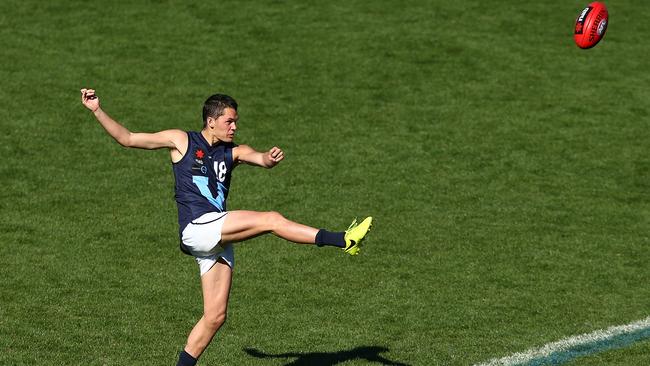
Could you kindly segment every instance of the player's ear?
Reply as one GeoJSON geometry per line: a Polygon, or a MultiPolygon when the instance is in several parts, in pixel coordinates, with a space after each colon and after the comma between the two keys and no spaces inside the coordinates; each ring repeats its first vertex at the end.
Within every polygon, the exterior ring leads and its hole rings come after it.
{"type": "Polygon", "coordinates": [[[211,129],[213,129],[216,121],[215,120],[213,117],[208,117],[207,119],[207,123],[206,125],[211,129]]]}

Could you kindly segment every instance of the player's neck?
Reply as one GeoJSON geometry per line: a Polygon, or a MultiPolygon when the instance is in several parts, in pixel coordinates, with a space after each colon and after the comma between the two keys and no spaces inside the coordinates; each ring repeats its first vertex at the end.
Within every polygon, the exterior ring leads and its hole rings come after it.
{"type": "Polygon", "coordinates": [[[204,138],[208,143],[211,146],[213,146],[219,143],[220,141],[216,136],[212,135],[205,129],[204,129],[200,132],[204,138]]]}

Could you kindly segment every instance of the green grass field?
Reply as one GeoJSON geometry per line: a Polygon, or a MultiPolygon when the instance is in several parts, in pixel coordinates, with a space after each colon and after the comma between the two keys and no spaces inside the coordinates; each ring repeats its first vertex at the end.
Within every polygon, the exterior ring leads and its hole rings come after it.
{"type": "MultiPolygon", "coordinates": [[[[98,4],[78,1],[5,1],[0,4],[0,113],[2,117],[0,177],[0,365],[172,365],[202,310],[198,269],[193,260],[179,252],[173,179],[167,151],[125,150],[114,142],[80,103],[79,88],[95,87],[106,111],[133,131],[153,131],[170,128],[200,129],[202,102],[215,92],[229,93],[239,101],[240,125],[237,141],[265,150],[277,144],[286,151],[286,160],[273,171],[240,166],[234,173],[228,209],[278,210],[289,218],[318,227],[344,230],[354,216],[374,215],[375,225],[362,256],[348,257],[336,250],[294,246],[268,235],[236,246],[237,260],[227,322],[201,359],[199,365],[470,365],[520,352],[566,337],[639,320],[650,316],[650,69],[647,57],[650,9],[645,1],[607,1],[611,22],[603,42],[587,52],[572,44],[573,23],[587,1],[522,2],[518,1],[269,1],[247,2],[121,1],[98,4]]],[[[650,361],[650,334],[631,345],[567,360],[569,365],[647,365],[650,361]]]]}

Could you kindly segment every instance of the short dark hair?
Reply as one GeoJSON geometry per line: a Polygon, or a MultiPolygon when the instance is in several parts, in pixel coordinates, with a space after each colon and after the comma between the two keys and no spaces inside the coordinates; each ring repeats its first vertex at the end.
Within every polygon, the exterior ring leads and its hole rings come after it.
{"type": "Polygon", "coordinates": [[[203,119],[203,127],[205,128],[207,124],[208,117],[218,118],[219,116],[223,115],[225,108],[233,108],[236,112],[238,106],[236,101],[231,97],[227,95],[221,94],[214,94],[207,99],[204,104],[203,109],[202,115],[203,119]]]}

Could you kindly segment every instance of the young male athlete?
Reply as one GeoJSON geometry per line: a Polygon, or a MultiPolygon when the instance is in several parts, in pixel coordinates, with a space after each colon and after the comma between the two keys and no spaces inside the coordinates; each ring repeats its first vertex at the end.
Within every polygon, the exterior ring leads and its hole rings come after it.
{"type": "Polygon", "coordinates": [[[353,255],[359,254],[361,244],[372,224],[372,218],[368,217],[360,223],[353,222],[345,232],[332,232],[307,226],[289,220],[276,212],[226,211],[226,200],[229,192],[232,170],[242,163],[271,169],[284,159],[284,152],[276,146],[265,152],[259,152],[248,146],[233,143],[237,128],[238,118],[236,101],[227,95],[215,94],[206,100],[203,109],[203,127],[200,132],[186,131],[174,129],[151,133],[133,133],[103,112],[94,89],[81,89],[81,100],[84,106],[91,110],[104,129],[122,146],[145,149],[169,148],[175,179],[175,197],[178,208],[180,246],[182,251],[195,257],[200,269],[204,311],[202,316],[190,333],[186,344],[179,356],[177,366],[194,365],[225,320],[234,264],[233,243],[240,242],[269,232],[290,242],[339,247],[346,253],[353,255]]]}

